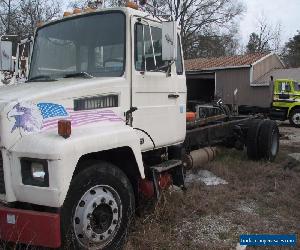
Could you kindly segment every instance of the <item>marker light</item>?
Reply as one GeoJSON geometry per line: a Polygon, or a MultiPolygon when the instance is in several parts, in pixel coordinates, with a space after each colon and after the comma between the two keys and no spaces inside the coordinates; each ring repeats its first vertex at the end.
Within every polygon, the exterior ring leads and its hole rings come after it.
{"type": "Polygon", "coordinates": [[[86,13],[91,12],[95,11],[95,9],[88,7],[86,7],[83,11],[84,12],[88,12],[86,13]]]}
{"type": "Polygon", "coordinates": [[[42,21],[38,21],[36,25],[38,28],[42,26],[44,23],[42,21]]]}
{"type": "Polygon", "coordinates": [[[67,120],[59,120],[58,123],[58,134],[64,138],[66,139],[70,137],[71,133],[71,121],[67,120]]]}
{"type": "Polygon", "coordinates": [[[125,5],[125,7],[127,7],[138,10],[138,5],[136,3],[128,1],[125,5]]]}
{"type": "Polygon", "coordinates": [[[78,8],[76,8],[73,10],[73,14],[78,14],[82,13],[82,10],[78,8]]]}
{"type": "Polygon", "coordinates": [[[66,12],[68,11],[64,12],[63,17],[67,17],[72,15],[72,13],[70,12],[66,12]]]}
{"type": "Polygon", "coordinates": [[[194,112],[187,112],[186,115],[186,121],[190,122],[195,121],[196,117],[196,113],[194,112]]]}

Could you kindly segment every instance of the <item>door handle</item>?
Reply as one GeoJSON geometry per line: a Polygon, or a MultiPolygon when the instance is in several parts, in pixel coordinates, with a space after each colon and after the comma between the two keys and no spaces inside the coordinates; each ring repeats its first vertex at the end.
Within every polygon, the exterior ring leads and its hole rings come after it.
{"type": "Polygon", "coordinates": [[[170,94],[169,93],[168,98],[176,98],[174,99],[179,98],[179,95],[177,94],[170,94]]]}

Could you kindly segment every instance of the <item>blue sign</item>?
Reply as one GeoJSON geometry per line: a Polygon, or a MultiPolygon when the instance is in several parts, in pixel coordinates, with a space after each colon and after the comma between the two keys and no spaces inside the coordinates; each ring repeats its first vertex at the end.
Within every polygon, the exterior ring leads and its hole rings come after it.
{"type": "Polygon", "coordinates": [[[253,246],[296,246],[297,241],[295,233],[294,235],[240,235],[240,245],[253,246]]]}

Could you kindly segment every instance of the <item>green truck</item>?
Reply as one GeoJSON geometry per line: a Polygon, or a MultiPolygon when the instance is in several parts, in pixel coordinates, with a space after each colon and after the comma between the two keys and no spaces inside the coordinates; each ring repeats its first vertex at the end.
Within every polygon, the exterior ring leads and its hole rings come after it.
{"type": "Polygon", "coordinates": [[[290,124],[296,127],[300,127],[300,83],[294,80],[286,79],[276,79],[274,82],[274,91],[272,106],[270,113],[270,119],[280,120],[284,121],[285,120],[289,120],[290,124]]]}

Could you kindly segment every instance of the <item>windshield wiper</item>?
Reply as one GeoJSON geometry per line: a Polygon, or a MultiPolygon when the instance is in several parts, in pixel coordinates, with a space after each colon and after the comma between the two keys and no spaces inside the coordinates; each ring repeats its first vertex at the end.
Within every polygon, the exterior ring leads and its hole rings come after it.
{"type": "Polygon", "coordinates": [[[80,77],[87,78],[93,78],[93,76],[86,72],[76,72],[74,73],[67,74],[63,77],[66,78],[80,77]]]}
{"type": "Polygon", "coordinates": [[[27,82],[42,81],[57,81],[57,80],[52,78],[48,75],[38,75],[36,76],[35,76],[29,79],[27,82]]]}

